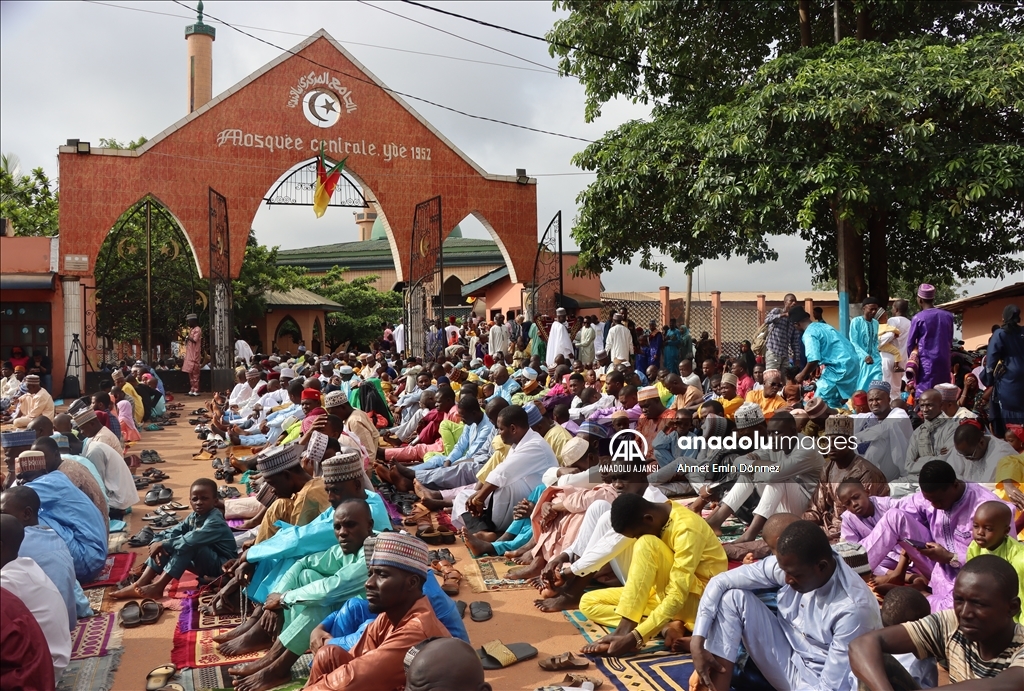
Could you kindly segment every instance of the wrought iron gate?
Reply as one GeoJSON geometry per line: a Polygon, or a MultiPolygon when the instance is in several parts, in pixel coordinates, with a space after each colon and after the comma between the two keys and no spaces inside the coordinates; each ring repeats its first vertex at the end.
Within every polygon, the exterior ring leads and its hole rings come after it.
{"type": "Polygon", "coordinates": [[[210,341],[211,369],[218,370],[230,369],[233,365],[232,296],[230,272],[231,267],[228,213],[226,198],[211,187],[209,191],[210,275],[210,341]]]}
{"type": "MultiPolygon", "coordinates": [[[[318,160],[315,156],[297,168],[277,184],[263,200],[268,205],[283,205],[312,206],[317,182],[316,164],[318,160]]],[[[346,172],[342,171],[339,181],[327,206],[334,207],[365,208],[369,206],[360,187],[346,172]]],[[[325,162],[329,168],[337,162],[325,158],[325,162]]]]}
{"type": "Polygon", "coordinates": [[[536,319],[543,315],[553,316],[560,297],[564,292],[561,211],[558,211],[548,225],[539,242],[530,287],[526,294],[525,309],[529,314],[531,319],[536,319]]]}
{"type": "MultiPolygon", "coordinates": [[[[444,307],[441,295],[443,283],[443,233],[441,197],[437,196],[416,205],[410,251],[410,273],[405,296],[405,305],[408,345],[409,351],[416,356],[436,356],[438,341],[431,339],[431,326],[440,321],[443,329],[444,307]]],[[[444,345],[443,330],[440,336],[440,343],[444,345]]]]}

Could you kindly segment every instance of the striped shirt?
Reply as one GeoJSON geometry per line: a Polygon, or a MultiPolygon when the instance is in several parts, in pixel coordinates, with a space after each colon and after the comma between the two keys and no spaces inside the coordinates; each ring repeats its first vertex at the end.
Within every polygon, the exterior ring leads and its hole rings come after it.
{"type": "Polygon", "coordinates": [[[973,679],[992,678],[1011,667],[1024,669],[1024,626],[1017,624],[1012,642],[1003,652],[990,660],[982,659],[977,644],[969,640],[959,629],[958,621],[953,610],[943,610],[916,621],[903,624],[917,649],[916,655],[920,660],[933,655],[940,666],[948,670],[951,684],[973,679]]]}
{"type": "Polygon", "coordinates": [[[767,314],[765,322],[771,324],[766,341],[766,350],[775,354],[784,360],[791,360],[797,364],[801,359],[801,335],[799,330],[779,308],[774,308],[767,314]]]}

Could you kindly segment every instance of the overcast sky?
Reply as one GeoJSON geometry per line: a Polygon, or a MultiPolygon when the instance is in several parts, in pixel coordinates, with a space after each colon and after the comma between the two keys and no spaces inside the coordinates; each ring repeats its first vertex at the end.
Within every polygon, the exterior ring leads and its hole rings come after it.
{"type": "MultiPolygon", "coordinates": [[[[24,170],[40,166],[57,178],[57,147],[70,137],[96,142],[103,136],[126,141],[144,135],[151,138],[186,114],[186,47],[183,30],[195,17],[176,3],[2,2],[0,21],[0,151],[19,155],[24,170]]],[[[627,102],[610,103],[597,123],[584,123],[584,90],[574,78],[559,76],[541,66],[555,66],[544,44],[397,2],[205,2],[207,12],[283,48],[290,48],[322,27],[390,87],[468,112],[594,140],[627,120],[646,117],[647,109],[627,102]],[[382,10],[405,16],[454,34],[449,35],[382,10]],[[485,45],[467,43],[460,36],[485,45]]],[[[542,230],[558,209],[564,213],[566,244],[573,246],[568,232],[576,212],[576,197],[594,177],[573,167],[570,159],[585,143],[474,120],[413,100],[410,104],[488,173],[511,175],[519,167],[538,177],[538,227],[542,230]]],[[[708,262],[695,276],[695,290],[809,290],[811,276],[803,260],[804,243],[797,238],[780,238],[772,243],[783,259],[776,263],[747,265],[745,260],[708,262]]],[[[307,208],[263,207],[253,223],[261,243],[289,248],[358,239],[350,209],[335,209],[318,221],[307,208]]],[[[219,94],[278,56],[282,52],[207,18],[218,29],[214,50],[214,95],[219,94]]],[[[540,36],[558,19],[548,0],[537,2],[435,3],[441,7],[540,36]]],[[[660,284],[685,291],[685,273],[671,265],[664,277],[632,266],[620,266],[602,277],[608,291],[655,290],[660,284]]],[[[466,237],[490,237],[474,219],[461,224],[466,237]]],[[[972,291],[988,290],[1018,277],[1001,281],[983,280],[972,291]]]]}

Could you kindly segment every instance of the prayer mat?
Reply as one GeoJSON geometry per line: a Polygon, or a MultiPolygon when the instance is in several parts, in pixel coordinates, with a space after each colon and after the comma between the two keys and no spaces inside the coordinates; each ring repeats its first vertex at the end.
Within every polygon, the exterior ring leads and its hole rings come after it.
{"type": "Polygon", "coordinates": [[[220,653],[217,644],[212,641],[213,637],[230,630],[229,628],[195,630],[187,632],[174,631],[173,646],[171,654],[171,662],[180,668],[211,667],[250,661],[259,659],[265,654],[265,650],[239,656],[227,656],[220,653]]]}
{"type": "Polygon", "coordinates": [[[190,571],[186,571],[180,580],[172,580],[165,592],[165,597],[180,599],[190,597],[192,592],[199,589],[199,584],[198,577],[190,571]]]}
{"type": "Polygon", "coordinates": [[[233,688],[233,680],[227,671],[232,665],[223,665],[216,667],[207,667],[181,670],[173,682],[181,685],[185,691],[212,691],[233,688]]]}
{"type": "Polygon", "coordinates": [[[103,657],[92,657],[79,660],[72,660],[65,669],[56,686],[56,691],[111,691],[114,681],[114,676],[124,649],[120,648],[111,651],[103,657]]]}
{"type": "Polygon", "coordinates": [[[291,671],[293,681],[294,680],[303,680],[308,678],[311,668],[314,656],[312,653],[305,653],[300,656],[292,666],[291,671]]]}
{"type": "Polygon", "coordinates": [[[92,588],[84,591],[89,603],[89,605],[94,612],[99,613],[101,612],[106,592],[106,588],[92,588]]]}
{"type": "Polygon", "coordinates": [[[95,581],[91,583],[83,585],[83,589],[111,586],[116,584],[127,577],[131,570],[136,557],[136,553],[118,553],[109,555],[103,568],[95,581]]]}
{"type": "Polygon", "coordinates": [[[116,615],[112,613],[102,613],[95,616],[79,620],[71,636],[72,643],[71,660],[76,660],[107,655],[112,649],[121,647],[123,631],[116,623],[116,615]]]}
{"type": "MultiPolygon", "coordinates": [[[[688,691],[689,679],[694,670],[690,656],[665,651],[661,639],[654,639],[638,654],[617,658],[607,658],[588,656],[618,691],[688,691]]],[[[575,626],[585,640],[590,643],[607,635],[612,629],[591,621],[577,610],[563,612],[566,619],[575,626]]]]}
{"type": "Polygon", "coordinates": [[[492,591],[529,589],[533,588],[526,579],[510,579],[505,577],[509,570],[521,566],[511,560],[501,557],[484,557],[463,563],[462,568],[456,567],[463,575],[469,583],[473,591],[477,593],[492,591]]]}
{"type": "Polygon", "coordinates": [[[219,615],[212,615],[206,614],[201,611],[202,606],[210,603],[216,597],[216,593],[205,593],[180,600],[182,607],[177,630],[182,633],[203,629],[216,629],[233,628],[240,625],[243,621],[243,617],[239,614],[219,615]]]}

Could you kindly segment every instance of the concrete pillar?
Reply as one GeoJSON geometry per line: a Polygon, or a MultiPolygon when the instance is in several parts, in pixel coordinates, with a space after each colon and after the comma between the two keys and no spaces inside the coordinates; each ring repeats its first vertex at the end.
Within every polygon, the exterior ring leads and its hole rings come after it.
{"type": "Polygon", "coordinates": [[[670,288],[666,286],[659,287],[661,307],[661,313],[662,325],[668,325],[671,316],[670,311],[670,288]]]}
{"type": "Polygon", "coordinates": [[[805,298],[804,309],[807,313],[813,317],[813,313],[814,303],[813,298],[805,298]]]}
{"type": "Polygon", "coordinates": [[[185,36],[187,43],[188,70],[187,77],[188,99],[188,113],[193,112],[212,100],[212,47],[216,33],[214,28],[203,23],[203,3],[199,1],[198,8],[197,22],[185,28],[185,36]]]}
{"type": "Polygon", "coordinates": [[[83,307],[81,284],[79,277],[63,276],[61,280],[63,296],[64,345],[63,356],[64,362],[53,362],[53,380],[54,398],[59,397],[64,375],[72,375],[78,378],[81,390],[85,392],[85,371],[86,353],[84,349],[83,307]],[[67,363],[67,359],[74,347],[74,340],[77,335],[79,340],[77,354],[71,358],[70,366],[58,381],[58,368],[62,369],[67,363]]]}
{"type": "Polygon", "coordinates": [[[359,241],[371,240],[373,225],[377,218],[377,213],[373,211],[367,210],[363,211],[354,212],[355,222],[359,229],[359,241]]]}
{"type": "Polygon", "coordinates": [[[766,295],[762,294],[757,294],[757,308],[758,324],[763,324],[766,316],[766,295]]]}
{"type": "Polygon", "coordinates": [[[721,291],[711,291],[712,315],[712,321],[713,337],[721,353],[722,346],[722,314],[721,291]]]}
{"type": "Polygon", "coordinates": [[[226,281],[213,280],[210,299],[210,332],[211,380],[213,391],[219,391],[232,388],[234,380],[234,342],[231,321],[231,297],[229,285],[226,281]]]}

